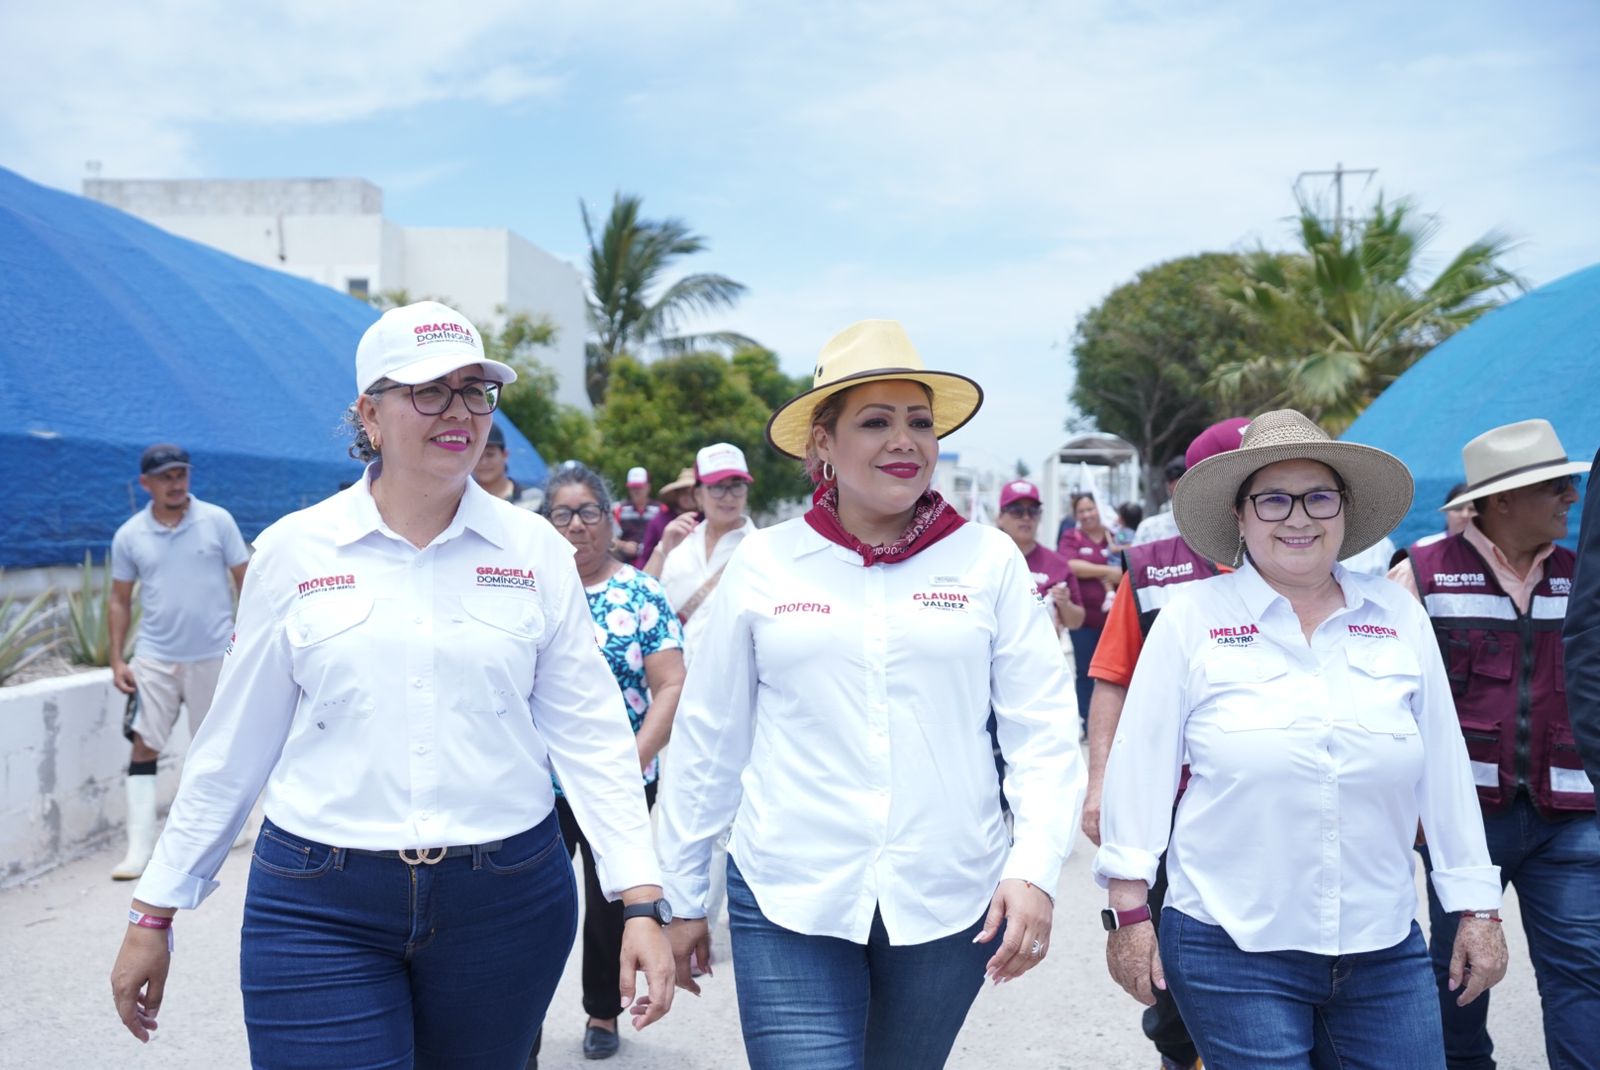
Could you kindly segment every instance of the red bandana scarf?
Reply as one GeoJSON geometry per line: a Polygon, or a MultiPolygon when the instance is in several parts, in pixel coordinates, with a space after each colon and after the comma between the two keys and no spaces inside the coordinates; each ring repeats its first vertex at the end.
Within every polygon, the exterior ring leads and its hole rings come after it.
{"type": "Polygon", "coordinates": [[[879,563],[893,563],[906,560],[952,533],[967,522],[935,491],[929,490],[916,503],[911,521],[903,535],[893,543],[879,546],[868,546],[845,530],[837,513],[838,491],[836,486],[820,487],[814,495],[814,505],[803,517],[809,525],[828,540],[860,554],[864,567],[879,563]]]}

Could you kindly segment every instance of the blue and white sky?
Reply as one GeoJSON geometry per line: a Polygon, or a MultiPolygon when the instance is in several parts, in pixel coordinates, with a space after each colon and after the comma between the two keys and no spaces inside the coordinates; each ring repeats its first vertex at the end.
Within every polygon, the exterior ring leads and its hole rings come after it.
{"type": "Polygon", "coordinates": [[[1512,263],[1537,285],[1600,259],[1600,9],[1590,1],[1286,4],[1266,0],[962,3],[938,0],[808,3],[482,0],[460,5],[310,0],[255,4],[145,0],[5,5],[6,62],[0,66],[0,163],[38,181],[76,191],[91,159],[106,177],[364,177],[383,187],[387,215],[405,225],[508,226],[558,256],[583,262],[580,197],[602,214],[617,189],[643,195],[647,214],[682,216],[711,243],[689,267],[726,273],[751,288],[737,311],[702,325],[735,327],[777,350],[789,372],[804,373],[829,335],[860,317],[900,318],[930,365],[971,374],[988,388],[986,409],[946,447],[996,469],[1022,458],[1034,469],[1065,434],[1072,329],[1079,315],[1144,266],[1188,253],[1288,244],[1295,175],[1334,166],[1380,169],[1375,181],[1349,180],[1349,200],[1409,194],[1440,218],[1435,259],[1496,228],[1521,241],[1512,263]]]}

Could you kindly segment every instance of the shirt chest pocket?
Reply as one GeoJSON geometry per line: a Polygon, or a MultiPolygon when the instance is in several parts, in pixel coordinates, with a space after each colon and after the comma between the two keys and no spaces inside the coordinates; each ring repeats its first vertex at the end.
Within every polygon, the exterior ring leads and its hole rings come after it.
{"type": "Polygon", "coordinates": [[[1364,643],[1347,648],[1346,655],[1351,671],[1351,691],[1349,698],[1359,723],[1370,732],[1398,736],[1417,735],[1418,728],[1411,705],[1421,683],[1421,668],[1417,658],[1409,649],[1391,641],[1364,643]]]}
{"type": "Polygon", "coordinates": [[[465,614],[461,619],[476,638],[492,642],[511,642],[536,646],[545,633],[543,609],[534,598],[492,594],[467,594],[460,597],[465,614]]]}
{"type": "Polygon", "coordinates": [[[1269,650],[1217,652],[1203,663],[1204,704],[1211,708],[1212,719],[1221,730],[1231,733],[1286,728],[1296,718],[1298,704],[1292,693],[1297,676],[1284,656],[1269,650]]]}
{"type": "Polygon", "coordinates": [[[351,645],[358,630],[372,615],[374,600],[369,596],[353,594],[315,595],[290,612],[285,627],[295,666],[295,675],[305,691],[302,708],[319,729],[326,729],[330,720],[369,719],[375,709],[370,690],[359,686],[363,675],[354,668],[361,663],[362,650],[351,645]]]}

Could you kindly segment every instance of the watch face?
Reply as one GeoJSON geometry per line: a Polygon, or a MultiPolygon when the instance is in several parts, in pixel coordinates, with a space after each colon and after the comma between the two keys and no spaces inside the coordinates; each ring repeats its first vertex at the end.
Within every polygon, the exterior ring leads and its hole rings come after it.
{"type": "Polygon", "coordinates": [[[656,919],[663,925],[669,925],[673,918],[673,913],[669,901],[664,898],[655,901],[654,906],[656,919]]]}
{"type": "Polygon", "coordinates": [[[1101,918],[1104,929],[1109,932],[1114,931],[1119,927],[1117,917],[1115,912],[1109,908],[1101,910],[1101,918]]]}

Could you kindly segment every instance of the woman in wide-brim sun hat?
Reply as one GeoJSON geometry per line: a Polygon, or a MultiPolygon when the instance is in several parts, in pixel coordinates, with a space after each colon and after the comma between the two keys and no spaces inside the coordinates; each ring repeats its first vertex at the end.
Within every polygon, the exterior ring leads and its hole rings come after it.
{"type": "Polygon", "coordinates": [[[678,709],[672,767],[664,780],[660,848],[670,893],[685,920],[670,927],[681,984],[696,989],[688,962],[710,955],[704,905],[713,841],[732,822],[727,869],[728,906],[746,1051],[751,1067],[884,1068],[942,1066],[983,979],[1010,980],[1038,964],[1048,952],[1053,892],[1071,842],[1086,780],[1078,757],[1074,701],[1053,625],[1016,543],[997,529],[967,523],[930,487],[941,436],[965,424],[981,405],[982,391],[966,376],[927,369],[899,323],[876,319],[849,327],[824,345],[811,389],[780,406],[768,427],[775,448],[806,463],[819,485],[808,514],[749,535],[726,567],[678,709]],[[986,722],[992,706],[1007,764],[1003,787],[1016,815],[1014,845],[1003,822],[986,722]]]}
{"type": "Polygon", "coordinates": [[[618,687],[595,645],[590,610],[568,543],[546,520],[487,493],[471,477],[511,368],[486,358],[478,331],[459,313],[433,301],[388,310],[363,336],[356,352],[355,451],[371,462],[355,486],[273,524],[259,536],[213,706],[193,745],[165,830],[139,886],[112,982],[120,1016],[134,1036],[147,1040],[170,964],[171,916],[201,903],[259,794],[265,812],[244,900],[239,973],[253,1066],[523,1066],[571,949],[577,912],[573,874],[561,842],[551,777],[557,773],[599,858],[602,892],[627,903],[620,971],[625,1005],[641,969],[650,977],[650,998],[631,1007],[636,1027],[655,1020],[671,1006],[671,955],[660,928],[665,919],[633,732],[617,711],[618,687]]]}
{"type": "Polygon", "coordinates": [[[1192,466],[1174,488],[1173,516],[1193,550],[1238,571],[1181,586],[1152,627],[1131,683],[1106,771],[1096,879],[1109,889],[1107,958],[1114,978],[1143,1003],[1153,1002],[1153,986],[1168,984],[1207,1068],[1322,1065],[1314,1051],[1335,1050],[1352,1065],[1443,1069],[1439,1008],[1427,949],[1417,924],[1412,848],[1419,820],[1435,853],[1434,887],[1450,911],[1466,912],[1454,950],[1468,1001],[1503,976],[1507,952],[1497,924],[1501,882],[1489,856],[1450,687],[1427,614],[1404,589],[1384,579],[1347,571],[1338,561],[1375,544],[1395,528],[1411,505],[1413,481],[1403,462],[1379,449],[1332,440],[1302,413],[1282,409],[1259,416],[1245,429],[1240,446],[1192,466]],[[1145,899],[1166,851],[1169,886],[1162,916],[1153,920],[1145,899]],[[1186,758],[1192,775],[1173,817],[1172,802],[1186,758]]]}

